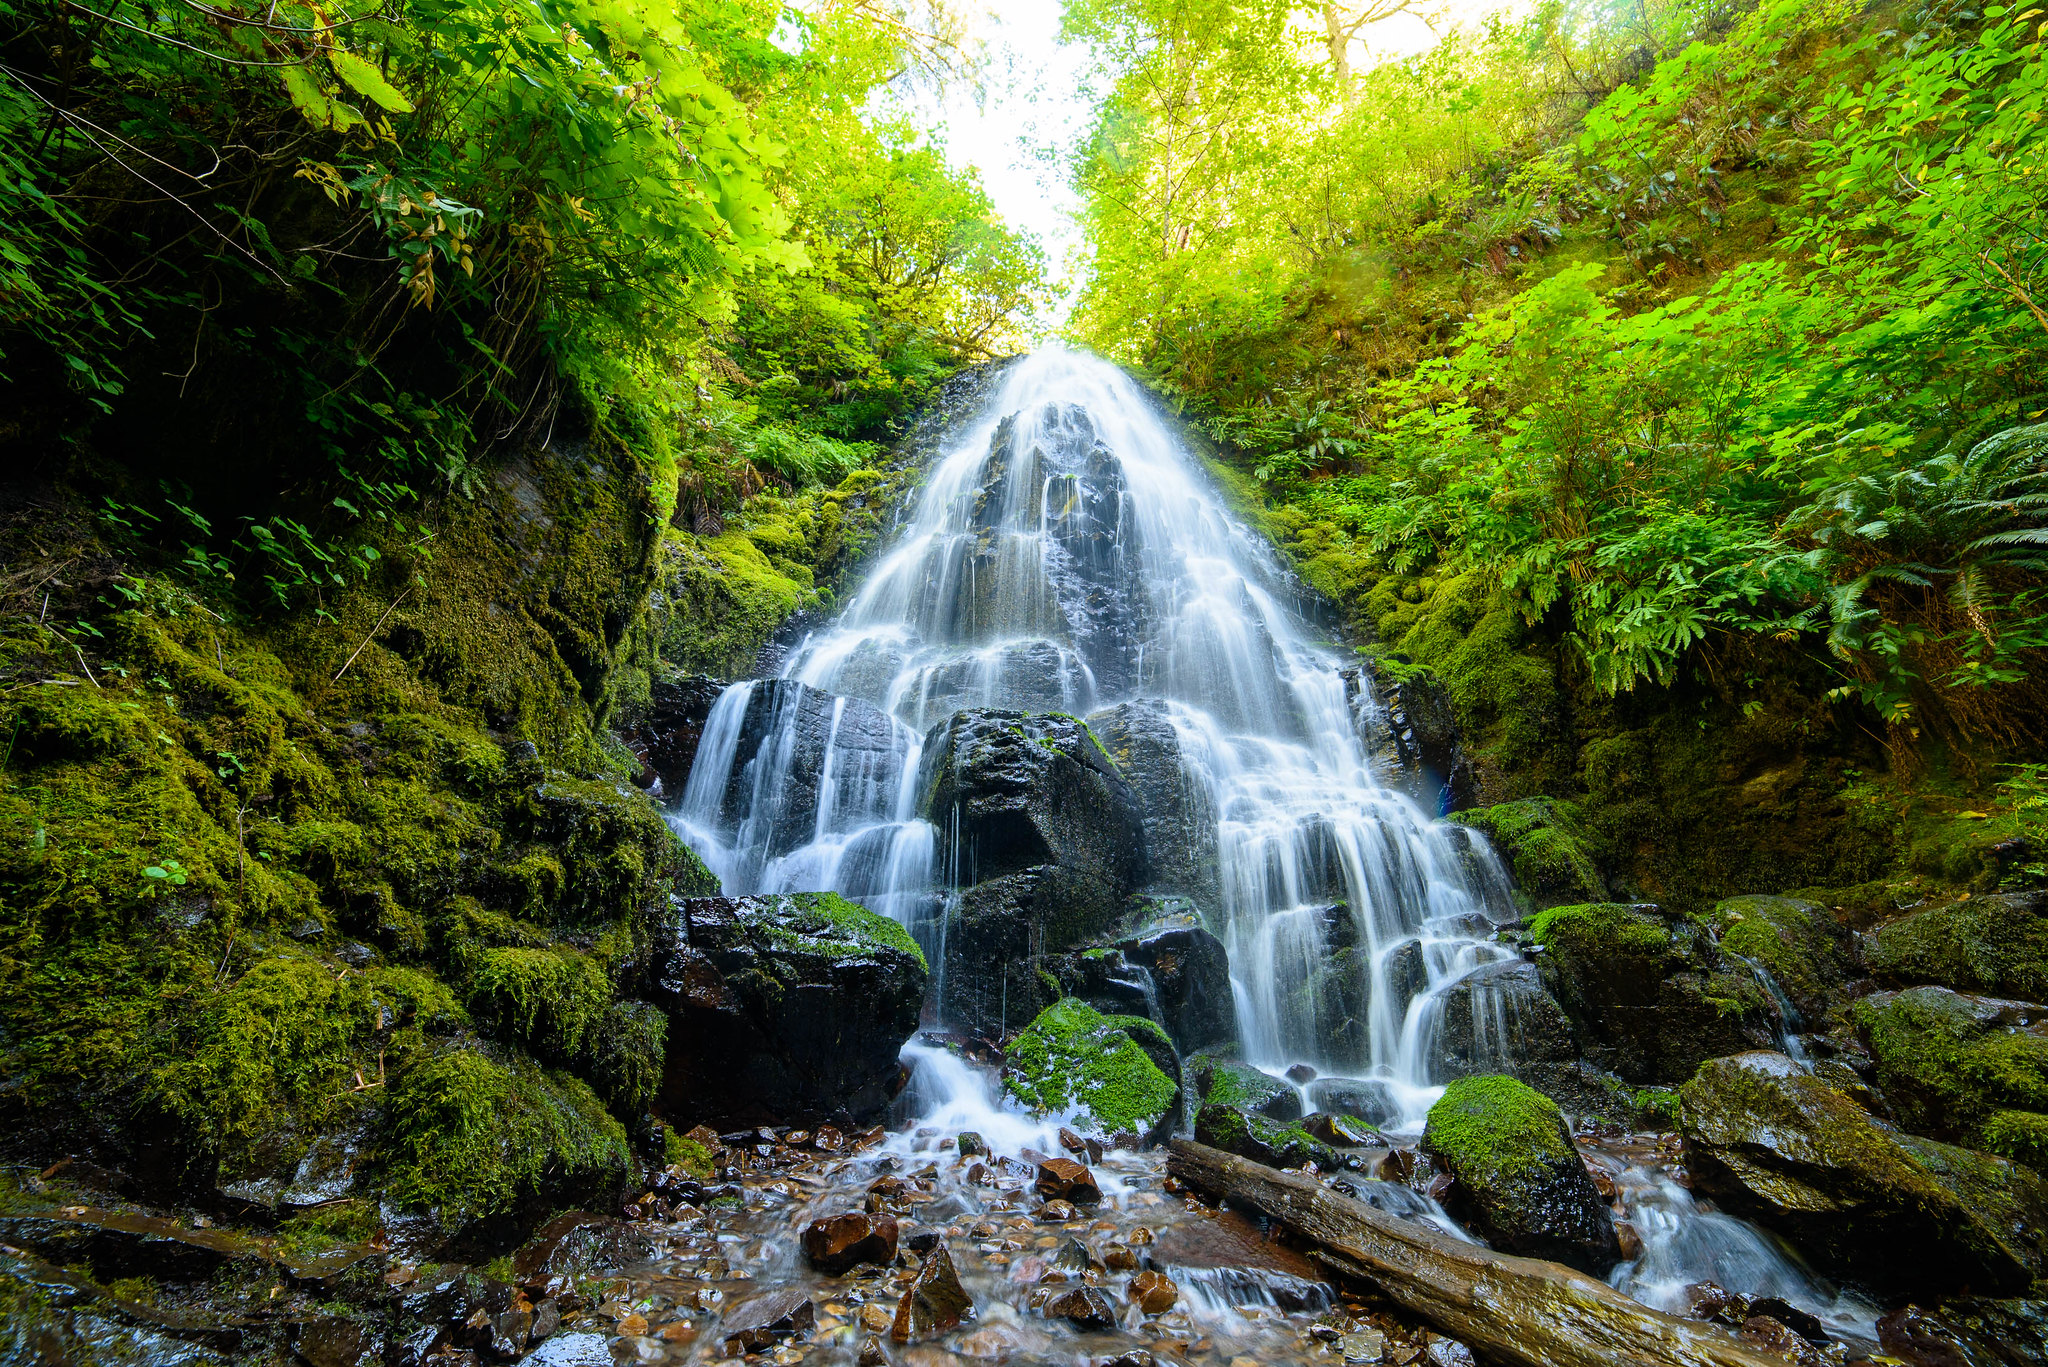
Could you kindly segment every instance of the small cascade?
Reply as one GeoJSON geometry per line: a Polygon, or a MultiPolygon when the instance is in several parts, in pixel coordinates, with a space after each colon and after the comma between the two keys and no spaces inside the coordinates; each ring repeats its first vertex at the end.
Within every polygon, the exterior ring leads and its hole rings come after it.
{"type": "Polygon", "coordinates": [[[1811,1060],[1800,1037],[1805,1033],[1806,1022],[1779,982],[1761,962],[1744,956],[1732,956],[1742,962],[1774,1005],[1774,1028],[1780,1050],[1802,1067],[1810,1070],[1811,1060]]]}

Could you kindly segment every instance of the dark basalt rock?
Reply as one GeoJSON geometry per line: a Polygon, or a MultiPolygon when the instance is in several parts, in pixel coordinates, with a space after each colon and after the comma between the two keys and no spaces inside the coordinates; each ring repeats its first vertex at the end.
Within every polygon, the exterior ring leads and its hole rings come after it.
{"type": "Polygon", "coordinates": [[[1026,1025],[1064,994],[1056,977],[1044,970],[1043,955],[1093,941],[1114,929],[1123,905],[1116,887],[1088,873],[1052,864],[985,881],[960,892],[946,910],[943,971],[940,975],[939,1016],[960,1028],[994,1040],[1026,1025]]]}
{"type": "Polygon", "coordinates": [[[1266,1118],[1286,1122],[1298,1120],[1303,1114],[1300,1092],[1293,1086],[1246,1064],[1226,1059],[1205,1058],[1190,1061],[1197,1095],[1203,1103],[1235,1107],[1266,1118]]]}
{"type": "Polygon", "coordinates": [[[1935,1306],[1907,1305],[1882,1316],[1876,1324],[1880,1346],[1884,1354],[1916,1367],[2025,1367],[2048,1360],[2048,1300],[1996,1300],[1965,1296],[1935,1306]]]}
{"type": "Polygon", "coordinates": [[[1726,966],[1702,929],[1688,918],[1667,916],[1655,905],[1606,903],[1561,907],[1538,915],[1535,924],[1543,952],[1538,961],[1543,983],[1571,1019],[1585,1061],[1635,1083],[1672,1084],[1684,1082],[1707,1059],[1777,1046],[1776,1012],[1754,975],[1741,965],[1726,966]]]}
{"type": "Polygon", "coordinates": [[[658,780],[660,796],[671,801],[680,796],[702,739],[704,723],[727,684],[702,674],[654,680],[646,716],[622,737],[640,762],[643,770],[636,780],[641,787],[652,787],[658,780]]]}
{"type": "MultiPolygon", "coordinates": [[[[940,863],[961,887],[1051,864],[1098,880],[1121,896],[1140,886],[1148,866],[1138,799],[1085,723],[1071,717],[982,709],[957,714],[927,736],[918,778],[921,811],[941,829],[940,863]]],[[[1039,953],[1070,947],[1070,942],[1040,946],[1039,953]]]]}
{"type": "Polygon", "coordinates": [[[1887,986],[1938,985],[1961,991],[2039,1001],[2048,999],[2048,892],[2024,892],[1971,898],[1966,902],[1920,911],[1869,932],[1862,947],[1865,962],[1872,975],[1887,986]]]}
{"type": "Polygon", "coordinates": [[[1185,771],[1180,742],[1164,700],[1141,699],[1091,714],[1088,722],[1137,796],[1151,865],[1150,890],[1187,897],[1212,914],[1220,909],[1216,816],[1205,786],[1185,771]]]}
{"type": "Polygon", "coordinates": [[[923,958],[901,927],[830,893],[686,900],[681,903],[685,940],[672,951],[659,976],[659,1003],[670,1017],[662,1092],[665,1115],[719,1125],[864,1123],[879,1115],[899,1088],[898,1052],[916,1028],[928,978],[923,958]]]}
{"type": "Polygon", "coordinates": [[[1377,1127],[1398,1118],[1402,1110],[1388,1082],[1376,1079],[1318,1078],[1306,1086],[1309,1103],[1319,1112],[1356,1118],[1377,1127]]]}
{"type": "Polygon", "coordinates": [[[1197,927],[1172,927],[1073,953],[1045,956],[1034,962],[1034,969],[1053,978],[1063,996],[1075,997],[1107,1014],[1155,1016],[1183,1054],[1234,1041],[1236,1028],[1227,952],[1219,939],[1197,927]]]}
{"type": "Polygon", "coordinates": [[[1453,1179],[1452,1206],[1496,1249],[1562,1262],[1597,1276],[1605,1274],[1621,1257],[1612,1217],[1578,1153],[1561,1112],[1553,1101],[1511,1078],[1494,1076],[1456,1080],[1431,1109],[1421,1146],[1453,1179]]]}
{"type": "Polygon", "coordinates": [[[1587,1089],[1568,1017],[1543,986],[1536,967],[1518,959],[1481,967],[1445,989],[1433,1004],[1427,1045],[1433,1077],[1441,1080],[1495,1074],[1513,1076],[1556,1100],[1581,1106],[1587,1089]]]}
{"type": "Polygon", "coordinates": [[[1841,1092],[1778,1053],[1754,1052],[1711,1061],[1680,1092],[1688,1168],[1700,1193],[1783,1234],[1823,1269],[1889,1293],[1925,1295],[1963,1289],[1994,1293],[2024,1291],[2048,1263],[2048,1183],[2028,1168],[1994,1156],[1900,1134],[1881,1126],[1841,1092]]]}
{"type": "Polygon", "coordinates": [[[1275,1168],[1294,1168],[1313,1161],[1321,1171],[1334,1171],[1343,1165],[1342,1156],[1332,1147],[1298,1125],[1276,1120],[1230,1105],[1206,1104],[1198,1112],[1195,1124],[1195,1141],[1275,1168]]]}

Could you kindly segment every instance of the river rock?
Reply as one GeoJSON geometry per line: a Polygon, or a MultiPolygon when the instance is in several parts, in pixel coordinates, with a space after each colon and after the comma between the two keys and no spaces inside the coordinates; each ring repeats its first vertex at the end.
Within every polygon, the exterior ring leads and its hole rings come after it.
{"type": "Polygon", "coordinates": [[[1136,796],[1150,862],[1150,891],[1187,897],[1209,914],[1219,913],[1217,823],[1207,786],[1187,769],[1178,732],[1171,719],[1171,705],[1161,699],[1138,699],[1090,715],[1088,722],[1136,796]]]}
{"type": "Polygon", "coordinates": [[[879,1115],[899,1087],[898,1052],[916,1028],[928,978],[922,954],[900,926],[831,893],[683,900],[684,937],[661,970],[659,1001],[669,1017],[662,1095],[664,1114],[728,1127],[749,1124],[862,1124],[879,1115]]]}
{"type": "Polygon", "coordinates": [[[1116,1323],[1115,1307],[1104,1293],[1097,1288],[1084,1286],[1061,1291],[1046,1302],[1044,1312],[1048,1318],[1064,1319],[1083,1331],[1103,1331],[1114,1327],[1116,1323]]]}
{"type": "Polygon", "coordinates": [[[1880,1317],[1876,1327],[1881,1348],[1886,1355],[1915,1367],[1987,1367],[2048,1362],[2048,1300],[1998,1300],[1964,1296],[1933,1306],[1907,1305],[1880,1317]]]}
{"type": "Polygon", "coordinates": [[[912,1281],[899,1300],[891,1328],[891,1337],[899,1343],[910,1341],[914,1337],[952,1329],[975,1315],[972,1298],[961,1283],[947,1245],[942,1242],[925,1257],[912,1281]]]}
{"type": "Polygon", "coordinates": [[[897,1222],[890,1215],[848,1212],[815,1220],[806,1227],[801,1239],[802,1250],[811,1266],[828,1275],[840,1275],[863,1263],[886,1266],[895,1259],[899,1232],[897,1222]]]}
{"type": "Polygon", "coordinates": [[[1342,1157],[1330,1146],[1299,1125],[1273,1120],[1260,1114],[1229,1105],[1205,1104],[1196,1115],[1195,1141],[1274,1167],[1291,1169],[1312,1162],[1322,1171],[1334,1171],[1343,1165],[1342,1157]]]}
{"type": "Polygon", "coordinates": [[[1959,991],[2039,1001],[2048,999],[2048,892],[2026,892],[1986,896],[1914,913],[1868,933],[1862,946],[1865,963],[1872,975],[1887,986],[1940,985],[1959,991]]]}
{"type": "Polygon", "coordinates": [[[1842,1093],[1775,1052],[1754,1052],[1711,1061],[1680,1092],[1688,1168],[1698,1191],[1786,1236],[1821,1268],[1888,1292],[1927,1294],[1965,1287],[1991,1293],[2023,1290],[2048,1262],[2048,1183],[2028,1168],[1991,1155],[1891,1132],[1877,1123],[1842,1093]]]}
{"type": "Polygon", "coordinates": [[[1069,1159],[1038,1155],[1033,1160],[1036,1164],[1034,1190],[1045,1201],[1063,1201],[1074,1205],[1099,1203],[1102,1195],[1093,1173],[1082,1163],[1069,1159]]]}
{"type": "Polygon", "coordinates": [[[1895,1118],[1911,1132],[1994,1151],[2041,1169],[2048,1166],[2048,1008],[2035,1003],[1957,993],[1945,988],[1925,986],[1892,993],[1875,993],[1856,1002],[1851,1016],[1874,1061],[1876,1079],[1895,1118]]]}
{"type": "Polygon", "coordinates": [[[1139,1306],[1140,1310],[1147,1316],[1163,1314],[1172,1309],[1179,1299],[1179,1289],[1166,1274],[1155,1269],[1147,1269],[1133,1277],[1126,1289],[1127,1297],[1139,1306]]]}
{"type": "Polygon", "coordinates": [[[1176,1077],[1161,1069],[1161,1061],[1179,1072],[1171,1043],[1157,1024],[1139,1018],[1106,1016],[1076,999],[1065,999],[1046,1009],[1009,1045],[1001,1077],[1010,1096],[1039,1115],[1072,1111],[1072,1124],[1086,1132],[1100,1135],[1154,1131],[1177,1116],[1181,1089],[1176,1077]]]}
{"type": "MultiPolygon", "coordinates": [[[[981,709],[958,713],[927,735],[918,777],[921,812],[940,829],[939,868],[953,870],[957,885],[967,885],[1051,864],[1095,878],[1121,895],[1139,886],[1148,869],[1144,833],[1137,797],[1085,723],[1068,716],[981,709]]],[[[1079,936],[1037,946],[1042,953],[1079,943],[1079,936]]]]}
{"type": "Polygon", "coordinates": [[[580,1281],[591,1280],[653,1256],[661,1242],[646,1226],[582,1211],[572,1211],[556,1216],[543,1226],[510,1257],[514,1282],[540,1298],[555,1295],[580,1281]]]}
{"type": "Polygon", "coordinates": [[[1791,1027],[1819,1028],[1849,982],[1858,976],[1851,934],[1823,905],[1792,897],[1751,895],[1725,899],[1716,906],[1712,917],[1722,954],[1744,961],[1767,973],[1792,1006],[1799,1020],[1786,1023],[1791,1027]]]}
{"type": "Polygon", "coordinates": [[[1667,916],[1654,905],[1605,903],[1558,907],[1537,916],[1533,932],[1543,951],[1538,961],[1543,983],[1570,1018],[1585,1061],[1634,1083],[1671,1084],[1683,1082],[1707,1059],[1776,1045],[1776,1014],[1752,973],[1725,968],[1705,931],[1687,918],[1667,916]]]}
{"type": "Polygon", "coordinates": [[[786,1288],[768,1293],[734,1307],[724,1316],[723,1339],[729,1355],[739,1355],[734,1350],[756,1352],[810,1331],[815,1323],[815,1307],[811,1298],[800,1289],[786,1288]]]}
{"type": "Polygon", "coordinates": [[[1490,1076],[1455,1080],[1431,1109],[1421,1145],[1455,1181],[1454,1204],[1476,1230],[1495,1249],[1559,1261],[1600,1277],[1621,1257],[1613,1220],[1571,1138],[1569,1128],[1555,1102],[1510,1077],[1490,1076]]]}
{"type": "Polygon", "coordinates": [[[1555,1099],[1576,1103],[1585,1089],[1570,1021],[1557,1001],[1545,990],[1536,967],[1518,959],[1482,966],[1444,989],[1427,1008],[1431,1014],[1425,1028],[1426,1048],[1434,1078],[1443,1080],[1492,1074],[1512,1076],[1555,1099]]]}

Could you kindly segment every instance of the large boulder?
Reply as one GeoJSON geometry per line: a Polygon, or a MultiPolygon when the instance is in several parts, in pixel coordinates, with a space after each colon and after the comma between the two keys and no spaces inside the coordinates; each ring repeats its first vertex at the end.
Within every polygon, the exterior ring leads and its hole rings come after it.
{"type": "Polygon", "coordinates": [[[1087,872],[1055,865],[1044,865],[980,882],[953,895],[945,912],[938,990],[939,1016],[955,1027],[996,1040],[1025,1025],[1064,994],[1057,976],[1046,969],[1045,957],[1101,940],[1115,929],[1124,905],[1113,886],[1087,872]]]}
{"type": "Polygon", "coordinates": [[[1421,1146],[1454,1178],[1453,1207],[1496,1249],[1565,1263],[1595,1275],[1604,1275],[1621,1257],[1613,1221],[1574,1145],[1563,1115],[1553,1101],[1510,1077],[1488,1076],[1455,1080],[1430,1110],[1421,1146]]]}
{"type": "Polygon", "coordinates": [[[1445,819],[1486,834],[1513,875],[1518,896],[1525,906],[1544,907],[1602,901],[1608,896],[1607,886],[1587,847],[1593,838],[1580,821],[1576,804],[1546,797],[1534,797],[1458,812],[1445,819]]]}
{"type": "Polygon", "coordinates": [[[1295,1122],[1279,1121],[1232,1105],[1206,1104],[1198,1112],[1195,1125],[1195,1141],[1276,1168],[1293,1168],[1312,1162],[1322,1171],[1336,1171],[1342,1164],[1342,1157],[1335,1149],[1295,1122]]]}
{"type": "MultiPolygon", "coordinates": [[[[984,709],[958,713],[927,736],[918,776],[921,812],[940,829],[939,865],[953,886],[965,886],[1050,865],[1096,880],[1119,897],[1135,889],[1146,875],[1147,861],[1142,819],[1136,796],[1087,725],[1074,717],[984,709]]],[[[1040,952],[1071,946],[1046,944],[1040,952]]]]}
{"type": "Polygon", "coordinates": [[[1228,1106],[1284,1122],[1296,1121],[1304,1114],[1301,1093],[1294,1085],[1242,1062],[1212,1055],[1190,1061],[1190,1069],[1199,1099],[1205,1104],[1228,1106]]]}
{"type": "Polygon", "coordinates": [[[2030,1169],[1990,1155],[1896,1133],[1878,1123],[1842,1093],[1778,1053],[1760,1051],[1710,1061],[1680,1091],[1687,1162],[1698,1191],[1788,1237],[1823,1269],[1888,1293],[1938,1294],[1966,1287],[1989,1295],[2022,1291],[2039,1275],[2048,1256],[2048,1184],[2030,1169]]]}
{"type": "Polygon", "coordinates": [[[683,936],[659,975],[660,1002],[670,1019],[661,1095],[662,1113],[677,1123],[708,1122],[721,1127],[767,1123],[863,1123],[880,1114],[899,1088],[898,1052],[917,1026],[927,982],[926,963],[915,942],[899,925],[831,893],[687,899],[682,902],[683,936]]]}
{"type": "Polygon", "coordinates": [[[1141,1018],[1106,1016],[1077,1000],[1065,999],[1046,1009],[1009,1045],[1001,1077],[1010,1096],[1037,1114],[1068,1114],[1075,1128],[1106,1135],[1121,1132],[1153,1133],[1170,1127],[1179,1110],[1178,1062],[1170,1042],[1157,1024],[1141,1018]]]}
{"type": "Polygon", "coordinates": [[[1887,986],[1938,985],[1962,991],[2039,1001],[2048,999],[2048,892],[2027,892],[1971,898],[1951,905],[1920,911],[1870,932],[1863,945],[1864,960],[1871,974],[1887,986]]]}
{"type": "Polygon", "coordinates": [[[1766,972],[1808,1027],[1819,1027],[1850,981],[1858,976],[1850,933],[1824,906],[1792,897],[1748,895],[1727,899],[1716,905],[1713,918],[1719,933],[1719,949],[1766,972]]]}
{"type": "Polygon", "coordinates": [[[1970,1145],[2048,1170],[2048,1008],[2034,1003],[1956,993],[1944,988],[1927,986],[1865,997],[1853,1006],[1852,1017],[1875,1062],[1876,1079],[1893,1114],[1911,1132],[1970,1145]]]}
{"type": "Polygon", "coordinates": [[[1777,1045],[1777,1014],[1754,974],[1725,967],[1702,928],[1687,918],[1666,916],[1654,905],[1603,903],[1557,907],[1536,916],[1532,933],[1543,951],[1538,961],[1543,982],[1572,1020],[1585,1060],[1640,1085],[1683,1083],[1707,1059],[1777,1045]]]}
{"type": "Polygon", "coordinates": [[[1176,926],[1150,931],[1106,945],[1040,958],[1035,966],[1057,984],[1060,996],[1074,996],[1107,1013],[1139,1015],[1158,1020],[1184,1054],[1232,1042],[1236,1035],[1235,1008],[1226,949],[1216,937],[1196,926],[1176,926]]]}
{"type": "Polygon", "coordinates": [[[1090,715],[1089,724],[1135,793],[1141,813],[1151,869],[1149,883],[1153,891],[1188,897],[1209,913],[1219,912],[1217,817],[1207,787],[1198,775],[1189,772],[1168,702],[1141,698],[1090,715]]]}
{"type": "Polygon", "coordinates": [[[1496,1074],[1512,1076],[1553,1098],[1582,1106],[1588,1089],[1568,1017],[1543,985],[1535,966],[1519,959],[1484,965],[1444,988],[1430,1004],[1424,1039],[1432,1077],[1441,1080],[1496,1074]]]}

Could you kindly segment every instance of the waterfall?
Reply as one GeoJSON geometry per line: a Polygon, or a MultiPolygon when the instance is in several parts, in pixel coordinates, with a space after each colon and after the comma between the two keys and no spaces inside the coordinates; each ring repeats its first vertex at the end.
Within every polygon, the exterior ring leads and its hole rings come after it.
{"type": "Polygon", "coordinates": [[[1229,514],[1196,459],[1172,434],[1146,393],[1112,364],[1054,347],[1012,366],[986,410],[950,434],[902,532],[836,621],[789,652],[778,680],[733,685],[716,705],[674,823],[732,893],[832,888],[906,923],[941,968],[947,889],[962,879],[939,855],[959,848],[916,811],[917,752],[927,729],[972,706],[1080,714],[1133,699],[1160,700],[1179,740],[1182,771],[1214,816],[1215,871],[1202,918],[1229,949],[1241,1044],[1248,1062],[1273,1071],[1308,1062],[1325,1075],[1374,1080],[1411,1130],[1436,1096],[1423,1043],[1434,998],[1463,975],[1512,956],[1490,939],[1496,921],[1511,915],[1500,865],[1482,838],[1434,822],[1371,761],[1384,723],[1354,664],[1317,638],[1302,592],[1262,539],[1229,514]]]}

